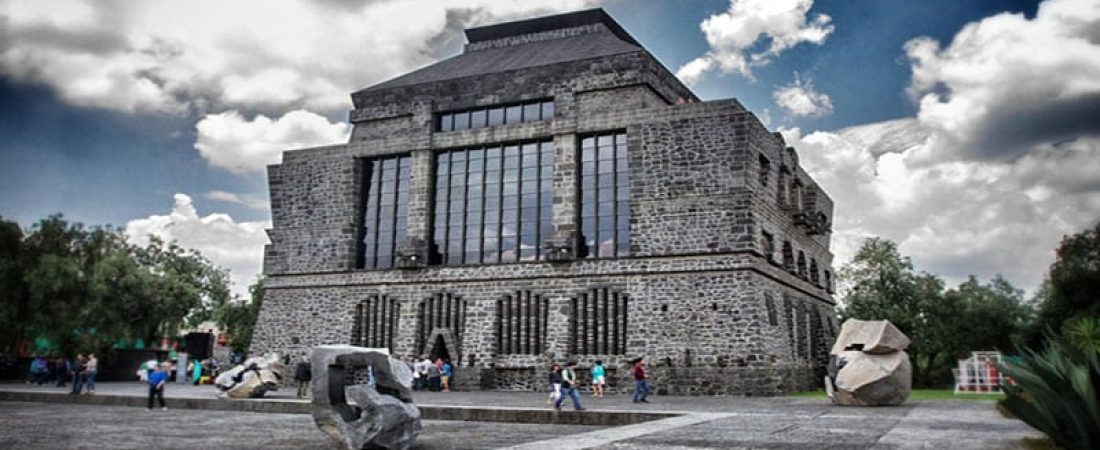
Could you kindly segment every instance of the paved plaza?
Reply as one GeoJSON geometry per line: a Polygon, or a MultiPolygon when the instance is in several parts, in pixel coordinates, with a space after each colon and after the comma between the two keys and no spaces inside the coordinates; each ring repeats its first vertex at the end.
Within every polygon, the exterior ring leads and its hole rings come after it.
{"type": "MultiPolygon", "coordinates": [[[[621,426],[607,426],[426,420],[417,449],[492,448],[745,449],[1016,449],[1024,436],[1038,436],[1037,432],[1018,420],[1004,418],[995,410],[993,401],[911,401],[902,406],[868,408],[832,406],[826,399],[802,398],[685,397],[655,396],[652,404],[634,404],[626,395],[615,395],[600,399],[584,396],[586,412],[562,411],[559,415],[639,412],[666,413],[663,418],[621,426]]],[[[170,411],[149,411],[139,406],[118,406],[123,399],[133,404],[146,393],[139,383],[101,383],[96,396],[82,396],[79,404],[67,404],[72,398],[59,388],[16,384],[0,385],[1,442],[10,443],[15,448],[304,448],[336,448],[313,424],[309,414],[269,413],[183,409],[188,399],[212,399],[215,391],[212,387],[170,384],[167,393],[170,411]],[[34,395],[35,402],[12,401],[15,395],[34,395]]],[[[491,408],[507,411],[546,410],[545,396],[538,393],[490,392],[459,392],[451,393],[417,393],[417,404],[438,409],[491,408]]],[[[305,403],[293,398],[294,389],[282,389],[261,400],[244,400],[287,410],[302,411],[305,403]]]]}

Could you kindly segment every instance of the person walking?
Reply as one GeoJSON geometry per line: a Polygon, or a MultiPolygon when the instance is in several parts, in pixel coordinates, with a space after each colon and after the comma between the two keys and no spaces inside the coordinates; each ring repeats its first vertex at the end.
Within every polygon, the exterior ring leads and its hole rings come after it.
{"type": "Polygon", "coordinates": [[[647,399],[649,392],[649,387],[646,378],[646,374],[644,364],[644,357],[638,357],[633,363],[632,373],[634,384],[633,403],[650,403],[647,399]]]}
{"type": "Polygon", "coordinates": [[[86,393],[93,395],[95,394],[95,380],[98,370],[98,360],[94,354],[89,354],[85,366],[84,375],[85,373],[85,379],[86,393]]]}
{"type": "Polygon", "coordinates": [[[578,411],[586,410],[581,404],[578,392],[579,384],[577,378],[576,369],[577,361],[570,361],[562,372],[561,376],[563,381],[561,394],[555,403],[554,408],[561,411],[561,405],[566,396],[569,396],[573,404],[574,409],[578,411]]]}
{"type": "Polygon", "coordinates": [[[168,410],[164,398],[164,390],[167,378],[167,373],[158,365],[154,365],[152,371],[148,376],[149,391],[148,396],[148,410],[152,410],[154,406],[154,399],[158,399],[162,410],[168,410]]]}
{"type": "Polygon", "coordinates": [[[602,364],[602,360],[596,360],[591,372],[592,378],[592,385],[593,397],[602,398],[604,393],[604,386],[606,382],[605,368],[602,364]]]}
{"type": "Polygon", "coordinates": [[[296,365],[295,378],[298,382],[297,399],[306,399],[308,396],[309,388],[312,376],[311,373],[311,365],[308,355],[296,365]]]}
{"type": "Polygon", "coordinates": [[[85,378],[84,372],[86,367],[86,360],[83,354],[78,354],[76,358],[75,362],[71,371],[73,386],[70,395],[79,395],[82,391],[85,378]]]}
{"type": "Polygon", "coordinates": [[[548,387],[549,395],[546,403],[552,405],[557,401],[561,393],[561,388],[563,381],[561,373],[561,366],[558,364],[553,364],[550,372],[548,375],[548,387]]]}

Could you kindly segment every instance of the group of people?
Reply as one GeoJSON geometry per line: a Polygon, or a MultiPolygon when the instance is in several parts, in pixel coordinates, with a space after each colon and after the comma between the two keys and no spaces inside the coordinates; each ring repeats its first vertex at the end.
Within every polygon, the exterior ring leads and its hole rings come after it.
{"type": "Polygon", "coordinates": [[[55,381],[57,387],[65,387],[67,381],[72,380],[71,395],[78,395],[82,393],[95,394],[95,381],[98,370],[98,360],[94,354],[79,354],[74,358],[59,357],[51,361],[42,356],[33,357],[29,370],[32,379],[28,383],[40,386],[51,381],[55,381]]]}
{"type": "MultiPolygon", "coordinates": [[[[577,361],[569,361],[564,369],[558,364],[553,365],[548,376],[548,385],[549,395],[546,403],[553,405],[554,410],[560,410],[562,404],[567,396],[571,400],[575,410],[585,410],[581,403],[579,394],[580,384],[577,373],[577,361]]],[[[634,381],[633,392],[633,403],[648,403],[649,387],[643,357],[632,361],[631,373],[634,381]]],[[[597,398],[603,398],[607,382],[606,370],[601,360],[596,360],[591,370],[591,383],[592,395],[597,398]]]]}
{"type": "Polygon", "coordinates": [[[453,367],[449,359],[437,358],[433,361],[425,356],[418,358],[413,358],[409,364],[410,368],[413,372],[413,389],[417,391],[427,390],[433,392],[450,392],[450,381],[452,377],[453,367]]]}

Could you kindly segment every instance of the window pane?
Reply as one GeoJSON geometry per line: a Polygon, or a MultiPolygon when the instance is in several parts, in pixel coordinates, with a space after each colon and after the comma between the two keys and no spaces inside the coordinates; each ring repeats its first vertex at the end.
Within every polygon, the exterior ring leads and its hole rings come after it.
{"type": "Polygon", "coordinates": [[[453,128],[453,115],[449,114],[445,114],[440,116],[439,131],[451,131],[453,128]]]}
{"type": "Polygon", "coordinates": [[[499,107],[488,110],[488,126],[495,126],[500,125],[504,123],[504,108],[499,107]]]}
{"type": "Polygon", "coordinates": [[[469,128],[469,112],[462,112],[460,113],[454,113],[454,130],[463,130],[469,128]]]}
{"type": "Polygon", "coordinates": [[[541,102],[541,116],[543,120],[548,120],[554,118],[554,102],[552,101],[541,102]]]}
{"type": "Polygon", "coordinates": [[[480,128],[486,126],[486,111],[482,109],[483,110],[475,110],[471,112],[470,125],[471,128],[480,128]]]}
{"type": "Polygon", "coordinates": [[[505,123],[511,124],[512,123],[517,123],[521,122],[522,111],[521,106],[517,105],[507,107],[505,111],[505,123]]]}
{"type": "Polygon", "coordinates": [[[614,147],[598,147],[598,160],[609,160],[614,159],[614,147]]]}
{"type": "Polygon", "coordinates": [[[523,121],[528,122],[540,120],[540,103],[534,103],[532,104],[528,104],[523,106],[523,121]]]}

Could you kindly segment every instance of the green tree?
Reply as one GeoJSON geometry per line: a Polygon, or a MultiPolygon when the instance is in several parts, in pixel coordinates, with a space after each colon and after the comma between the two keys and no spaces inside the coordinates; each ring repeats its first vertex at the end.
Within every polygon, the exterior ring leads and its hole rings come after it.
{"type": "Polygon", "coordinates": [[[1032,311],[1023,299],[1023,292],[998,275],[988,283],[982,284],[973,276],[956,288],[944,292],[944,282],[935,275],[915,271],[909,258],[900,254],[895,243],[877,237],[865,241],[853,260],[839,271],[838,275],[846,291],[842,298],[840,312],[843,319],[889,320],[912,340],[908,351],[912,363],[914,384],[918,386],[939,386],[951,384],[951,370],[957,358],[966,356],[970,351],[996,349],[1010,352],[1031,321],[1032,311]]]}
{"type": "Polygon", "coordinates": [[[944,295],[948,302],[956,304],[959,312],[958,320],[954,321],[953,342],[956,342],[954,353],[956,357],[966,356],[969,351],[980,350],[997,350],[1009,353],[1014,352],[1033,321],[1034,312],[1031,306],[1025,302],[1023,291],[1015,287],[999,274],[986,284],[982,284],[973,276],[944,295]]]}
{"type": "Polygon", "coordinates": [[[30,313],[24,276],[25,267],[23,243],[23,231],[17,223],[5,220],[0,216],[0,350],[7,351],[13,350],[18,344],[23,334],[23,328],[29,319],[30,313]]]}
{"type": "Polygon", "coordinates": [[[250,347],[256,321],[263,301],[265,280],[261,278],[250,287],[250,300],[229,302],[223,305],[216,315],[218,325],[229,334],[229,346],[238,352],[247,353],[250,347]]]}
{"type": "Polygon", "coordinates": [[[96,351],[102,352],[119,340],[140,338],[153,343],[160,337],[176,335],[183,326],[211,317],[213,310],[228,301],[228,275],[195,252],[153,237],[143,248],[130,244],[122,230],[106,227],[86,228],[78,223],[70,223],[57,214],[36,223],[22,239],[6,224],[0,223],[0,245],[15,249],[0,258],[0,283],[15,285],[1,294],[0,321],[15,322],[18,327],[4,328],[11,336],[8,340],[47,338],[65,353],[96,351]],[[19,278],[11,275],[10,267],[18,267],[19,278]]]}
{"type": "Polygon", "coordinates": [[[941,316],[950,316],[950,312],[933,306],[944,306],[942,294],[943,282],[939,278],[927,273],[915,273],[910,258],[900,255],[896,243],[880,238],[871,238],[865,241],[853,259],[838,272],[841,281],[846,290],[841,302],[840,314],[843,319],[853,318],[867,320],[889,320],[912,340],[908,350],[912,363],[914,383],[920,385],[930,384],[925,375],[941,359],[943,330],[936,327],[941,321],[941,316]]]}
{"type": "Polygon", "coordinates": [[[1056,260],[1051,266],[1047,277],[1037,296],[1039,304],[1038,319],[1031,334],[1033,345],[1040,340],[1044,330],[1063,331],[1068,322],[1076,318],[1089,317],[1100,320],[1100,222],[1093,227],[1075,235],[1064,237],[1056,251],[1056,260]]]}

